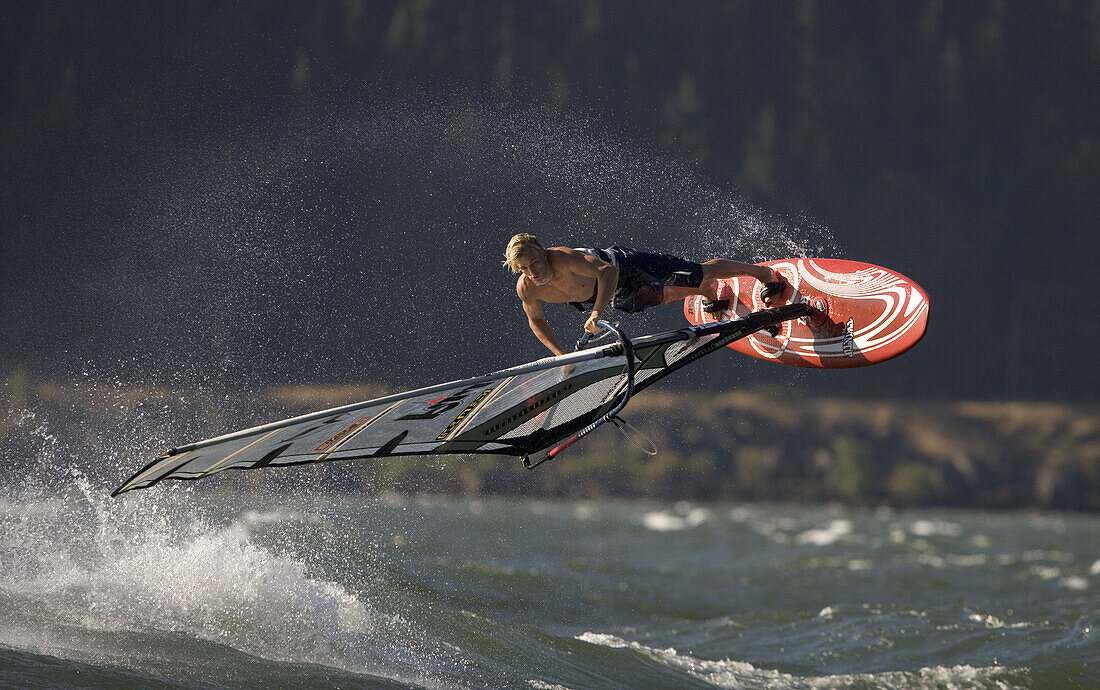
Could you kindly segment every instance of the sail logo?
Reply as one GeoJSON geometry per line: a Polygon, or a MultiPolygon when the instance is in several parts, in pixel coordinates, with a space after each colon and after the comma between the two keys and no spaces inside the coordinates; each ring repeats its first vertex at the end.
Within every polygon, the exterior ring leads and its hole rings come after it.
{"type": "Polygon", "coordinates": [[[854,356],[855,352],[854,333],[854,319],[849,318],[845,326],[842,343],[842,350],[845,356],[850,358],[854,356]]]}
{"type": "Polygon", "coordinates": [[[461,389],[453,393],[429,400],[424,402],[425,407],[423,412],[399,417],[400,420],[428,420],[437,418],[446,412],[458,406],[467,396],[471,392],[479,388],[475,386],[461,389]]]}
{"type": "Polygon", "coordinates": [[[494,388],[488,388],[480,394],[437,436],[436,440],[440,441],[444,440],[451,432],[455,430],[462,421],[474,410],[479,406],[482,401],[494,391],[494,388]]]}

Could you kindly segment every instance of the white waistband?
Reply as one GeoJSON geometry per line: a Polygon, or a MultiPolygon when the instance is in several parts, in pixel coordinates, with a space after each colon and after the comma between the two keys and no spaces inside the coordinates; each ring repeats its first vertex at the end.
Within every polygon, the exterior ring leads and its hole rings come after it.
{"type": "MultiPolygon", "coordinates": [[[[595,248],[589,248],[577,247],[576,250],[587,254],[602,261],[604,260],[595,248]]],[[[618,268],[617,260],[614,252],[605,249],[598,251],[603,251],[610,259],[609,263],[617,268],[618,268]]]]}

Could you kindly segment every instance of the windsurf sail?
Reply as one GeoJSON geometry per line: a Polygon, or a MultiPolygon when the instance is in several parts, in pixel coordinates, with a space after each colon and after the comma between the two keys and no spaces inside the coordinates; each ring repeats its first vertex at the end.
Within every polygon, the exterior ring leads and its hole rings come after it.
{"type": "Polygon", "coordinates": [[[341,460],[436,454],[501,454],[522,457],[529,467],[542,463],[551,452],[563,448],[621,410],[631,396],[678,369],[737,340],[785,320],[808,316],[811,308],[804,303],[753,312],[743,318],[697,326],[625,340],[556,357],[550,357],[503,370],[312,413],[219,436],[168,450],[116,489],[111,496],[152,486],[164,479],[195,480],[230,469],[254,469],[341,460]]]}

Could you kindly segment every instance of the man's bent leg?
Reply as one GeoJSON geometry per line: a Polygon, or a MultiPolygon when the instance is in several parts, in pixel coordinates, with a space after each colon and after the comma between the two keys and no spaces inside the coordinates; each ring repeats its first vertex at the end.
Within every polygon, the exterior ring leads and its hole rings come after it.
{"type": "Polygon", "coordinates": [[[768,282],[772,276],[772,272],[770,268],[723,258],[717,258],[701,263],[705,278],[721,279],[742,276],[751,276],[762,282],[768,282]]]}
{"type": "Polygon", "coordinates": [[[673,302],[678,301],[690,296],[701,295],[705,298],[711,300],[717,299],[717,281],[711,279],[707,279],[702,282],[700,286],[694,288],[690,287],[668,286],[664,286],[661,304],[663,306],[673,302]]]}
{"type": "Polygon", "coordinates": [[[702,263],[705,277],[715,279],[730,278],[740,276],[748,276],[752,277],[765,286],[762,297],[765,305],[771,305],[774,299],[782,294],[785,281],[781,275],[770,267],[744,263],[722,258],[718,258],[702,263]]]}

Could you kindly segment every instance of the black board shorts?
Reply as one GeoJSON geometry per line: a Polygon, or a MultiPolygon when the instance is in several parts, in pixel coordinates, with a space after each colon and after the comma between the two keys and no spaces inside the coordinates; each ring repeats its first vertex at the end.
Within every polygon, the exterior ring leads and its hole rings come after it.
{"type": "MultiPolygon", "coordinates": [[[[610,306],[627,313],[636,313],[662,302],[664,286],[698,287],[704,278],[702,265],[673,255],[640,251],[618,245],[614,245],[606,249],[578,249],[617,266],[619,272],[617,288],[610,306]]],[[[592,305],[591,301],[584,303],[572,303],[583,311],[586,305],[592,305]]]]}

